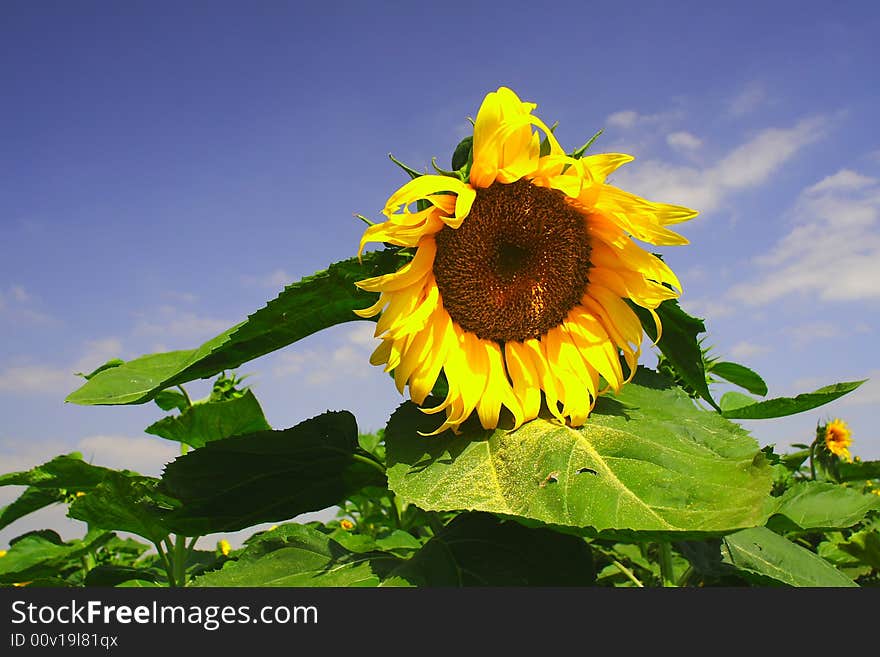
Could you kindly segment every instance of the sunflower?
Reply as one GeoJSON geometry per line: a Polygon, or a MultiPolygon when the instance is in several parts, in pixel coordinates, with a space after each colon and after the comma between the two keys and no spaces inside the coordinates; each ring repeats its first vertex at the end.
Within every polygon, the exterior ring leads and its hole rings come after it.
{"type": "Polygon", "coordinates": [[[839,419],[835,419],[826,425],[824,432],[824,442],[829,452],[847,461],[852,461],[851,455],[848,449],[852,442],[851,431],[846,423],[839,419]]]}
{"type": "Polygon", "coordinates": [[[458,428],[475,410],[484,429],[497,428],[504,407],[511,413],[513,429],[538,416],[543,403],[558,420],[577,427],[584,423],[601,393],[620,389],[635,373],[643,336],[642,325],[627,301],[650,311],[660,336],[661,325],[654,309],[665,300],[679,297],[680,282],[666,264],[634,243],[633,238],[657,245],[686,245],[687,240],[666,226],[693,218],[697,212],[684,207],[651,202],[605,183],[609,174],[634,158],[624,154],[567,155],[546,125],[532,113],[537,105],[522,101],[512,90],[502,87],[486,96],[474,122],[471,165],[458,175],[421,175],[406,183],[389,198],[383,211],[387,220],[366,229],[358,254],[369,241],[415,248],[414,258],[396,272],[357,282],[360,289],[380,293],[376,304],[357,312],[363,318],[379,315],[375,335],[382,340],[369,361],[392,373],[401,394],[408,384],[411,399],[421,407],[443,371],[449,387],[445,400],[424,412],[445,412],[446,420],[434,433],[458,428]]]}

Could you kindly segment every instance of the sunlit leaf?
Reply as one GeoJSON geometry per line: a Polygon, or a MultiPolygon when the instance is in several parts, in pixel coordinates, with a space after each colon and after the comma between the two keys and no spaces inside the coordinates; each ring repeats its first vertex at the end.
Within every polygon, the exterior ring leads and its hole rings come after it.
{"type": "Polygon", "coordinates": [[[859,491],[832,483],[816,482],[801,482],[789,488],[780,499],[768,526],[778,531],[793,530],[821,530],[840,529],[850,527],[861,521],[869,512],[880,510],[880,496],[865,494],[859,491]]]}
{"type": "Polygon", "coordinates": [[[188,408],[181,414],[164,418],[146,428],[145,432],[198,448],[209,442],[233,436],[271,429],[264,416],[261,406],[251,391],[247,390],[241,397],[222,401],[198,403],[188,408]]]}
{"type": "Polygon", "coordinates": [[[756,584],[778,583],[784,585],[804,587],[854,587],[855,583],[829,563],[811,551],[794,543],[764,527],[757,527],[743,530],[722,538],[722,552],[726,561],[747,576],[752,575],[757,576],[756,584]]]}
{"type": "Polygon", "coordinates": [[[641,370],[635,382],[626,385],[620,394],[601,398],[585,426],[576,430],[544,419],[535,420],[514,431],[485,431],[470,424],[458,437],[449,432],[429,438],[418,434],[435,429],[438,416],[425,414],[409,401],[394,413],[386,430],[389,487],[404,499],[426,510],[478,510],[535,520],[555,525],[603,530],[672,534],[724,532],[762,524],[768,517],[772,472],[762,452],[746,431],[715,413],[698,408],[685,393],[649,371],[641,370]]]}
{"type": "MultiPolygon", "coordinates": [[[[800,394],[793,398],[780,397],[748,404],[739,405],[738,402],[742,400],[742,396],[733,397],[736,401],[732,406],[729,402],[723,412],[724,417],[731,419],[762,419],[789,416],[827,404],[858,388],[865,380],[838,383],[818,389],[814,392],[800,394]]],[[[727,393],[724,397],[731,395],[739,395],[739,393],[727,393]]]]}
{"type": "Polygon", "coordinates": [[[727,381],[741,387],[754,394],[762,396],[766,395],[768,391],[765,381],[754,371],[740,364],[731,362],[714,362],[711,367],[711,373],[718,376],[727,381]]]}

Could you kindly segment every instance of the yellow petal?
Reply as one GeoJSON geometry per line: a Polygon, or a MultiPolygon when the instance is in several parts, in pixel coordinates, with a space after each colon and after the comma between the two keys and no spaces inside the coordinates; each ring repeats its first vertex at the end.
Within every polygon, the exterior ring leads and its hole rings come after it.
{"type": "Polygon", "coordinates": [[[413,259],[396,272],[363,280],[355,283],[360,288],[366,291],[379,292],[388,292],[402,289],[418,282],[433,270],[433,265],[436,252],[436,241],[429,237],[422,240],[413,259]]]}

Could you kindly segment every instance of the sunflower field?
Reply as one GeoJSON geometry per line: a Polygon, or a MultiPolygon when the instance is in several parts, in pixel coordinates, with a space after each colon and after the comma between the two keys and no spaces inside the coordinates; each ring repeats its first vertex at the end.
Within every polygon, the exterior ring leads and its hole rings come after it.
{"type": "Polygon", "coordinates": [[[52,529],[27,532],[0,552],[0,585],[22,587],[391,587],[524,586],[676,587],[753,586],[855,587],[880,585],[880,461],[861,461],[845,420],[818,419],[816,433],[786,452],[762,446],[736,420],[767,420],[814,410],[855,390],[863,381],[839,382],[791,397],[770,397],[762,376],[705,348],[706,325],[680,308],[681,282],[660,256],[642,246],[684,246],[688,240],[669,226],[686,223],[697,211],[641,198],[605,182],[631,156],[592,153],[597,134],[577,149],[566,151],[528,103],[504,86],[486,96],[468,135],[453,152],[450,167],[428,174],[397,162],[410,179],[389,197],[380,223],[361,215],[366,227],[357,254],[295,283],[241,322],[196,348],[105,362],[65,400],[80,405],[156,404],[158,416],[145,433],[180,444],[180,454],[158,478],[88,463],[77,453],[64,454],[25,471],[0,473],[0,485],[25,487],[21,495],[0,511],[0,528],[49,505],[65,504],[70,517],[88,524],[86,535],[66,542],[52,529]],[[332,326],[351,321],[375,321],[376,346],[369,364],[389,373],[388,384],[408,396],[378,433],[361,433],[352,413],[337,408],[288,428],[269,427],[257,397],[236,373],[242,365],[332,326]],[[269,522],[237,547],[222,539],[212,551],[196,548],[202,536],[247,530],[269,522]],[[205,378],[214,382],[208,397],[192,400],[185,385],[205,378]],[[298,515],[334,508],[337,517],[324,522],[296,522],[298,515]],[[644,347],[656,356],[654,370],[642,363],[644,347]]]}

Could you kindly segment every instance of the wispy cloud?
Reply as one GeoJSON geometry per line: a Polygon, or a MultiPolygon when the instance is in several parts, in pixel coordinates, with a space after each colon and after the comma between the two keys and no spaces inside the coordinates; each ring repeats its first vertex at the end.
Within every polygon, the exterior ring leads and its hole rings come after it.
{"type": "Polygon", "coordinates": [[[692,207],[704,213],[716,210],[732,192],[765,184],[780,167],[800,150],[822,137],[822,120],[818,117],[803,119],[790,128],[770,128],[763,130],[732,150],[708,167],[677,165],[657,160],[649,160],[635,164],[616,173],[616,183],[653,200],[674,202],[692,207]]]}
{"type": "Polygon", "coordinates": [[[67,366],[58,366],[42,363],[31,363],[6,367],[0,370],[0,391],[33,394],[63,394],[71,391],[83,383],[83,379],[75,374],[79,372],[88,373],[112,358],[121,357],[123,351],[121,342],[116,338],[108,338],[87,342],[82,355],[67,366]]]}
{"type": "Polygon", "coordinates": [[[357,378],[365,378],[369,372],[368,360],[377,343],[373,336],[375,324],[371,322],[359,322],[348,329],[342,338],[341,343],[308,349],[301,349],[282,354],[272,373],[277,377],[296,376],[310,385],[324,386],[339,380],[357,378]]]}
{"type": "Polygon", "coordinates": [[[880,215],[880,181],[845,169],[821,180],[803,191],[793,209],[792,216],[796,218],[795,227],[768,252],[755,259],[757,274],[753,278],[735,286],[730,291],[731,297],[748,305],[763,305],[792,294],[809,294],[811,298],[829,301],[854,301],[880,298],[880,231],[877,226],[880,215]]]}
{"type": "Polygon", "coordinates": [[[751,82],[742,91],[732,98],[727,108],[728,114],[734,117],[741,117],[754,111],[766,102],[767,98],[766,86],[758,82],[751,82]]]}
{"type": "Polygon", "coordinates": [[[189,340],[206,340],[236,324],[228,319],[201,316],[191,311],[182,311],[175,306],[165,305],[148,314],[140,314],[133,330],[133,336],[141,336],[169,338],[185,338],[189,340]]]}
{"type": "Polygon", "coordinates": [[[58,320],[43,309],[38,299],[21,284],[11,284],[4,289],[0,289],[0,318],[5,318],[20,325],[41,326],[57,324],[58,320]]]}
{"type": "Polygon", "coordinates": [[[702,140],[687,131],[677,131],[667,135],[666,140],[669,146],[677,150],[687,152],[699,149],[702,144],[702,140]]]}
{"type": "Polygon", "coordinates": [[[283,288],[298,279],[283,269],[279,268],[267,274],[257,276],[253,275],[246,275],[242,277],[242,282],[245,286],[275,289],[283,288]]]}
{"type": "Polygon", "coordinates": [[[770,350],[769,347],[748,341],[739,341],[729,349],[729,355],[733,358],[745,359],[766,353],[770,350]]]}
{"type": "Polygon", "coordinates": [[[605,121],[606,126],[613,128],[626,129],[630,129],[638,126],[655,125],[665,123],[680,117],[682,115],[677,111],[672,111],[649,114],[643,114],[630,109],[615,112],[608,116],[605,121]]]}

